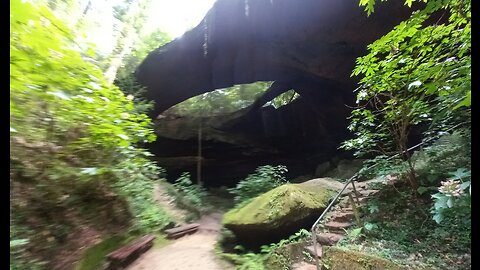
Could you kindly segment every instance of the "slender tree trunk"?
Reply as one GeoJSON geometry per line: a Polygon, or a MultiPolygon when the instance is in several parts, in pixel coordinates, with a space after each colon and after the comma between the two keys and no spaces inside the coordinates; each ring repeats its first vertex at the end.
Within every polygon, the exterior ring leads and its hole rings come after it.
{"type": "Polygon", "coordinates": [[[400,126],[399,131],[399,143],[401,154],[407,162],[409,167],[409,171],[407,177],[410,184],[413,189],[414,193],[415,193],[419,185],[419,182],[416,176],[414,165],[412,161],[410,153],[408,151],[408,134],[409,136],[408,121],[404,120],[400,126]]]}
{"type": "Polygon", "coordinates": [[[198,147],[197,166],[197,184],[200,186],[202,186],[201,177],[201,170],[202,152],[202,120],[200,117],[200,121],[198,131],[198,147]]]}
{"type": "Polygon", "coordinates": [[[118,69],[121,65],[125,56],[129,53],[134,42],[135,34],[136,36],[135,30],[132,24],[138,14],[140,10],[140,5],[139,1],[134,1],[129,5],[129,9],[127,17],[123,23],[124,24],[122,32],[126,34],[123,38],[121,34],[117,42],[116,49],[115,47],[114,52],[118,49],[122,48],[119,53],[112,55],[109,67],[105,71],[104,75],[107,81],[112,84],[115,79],[118,69]],[[122,40],[124,42],[122,45],[122,40]]]}

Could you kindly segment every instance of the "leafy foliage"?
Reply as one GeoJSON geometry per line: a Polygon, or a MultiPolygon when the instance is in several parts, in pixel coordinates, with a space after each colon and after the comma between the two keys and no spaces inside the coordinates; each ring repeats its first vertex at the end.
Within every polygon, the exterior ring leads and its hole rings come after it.
{"type": "Polygon", "coordinates": [[[275,108],[279,108],[280,107],[288,104],[299,97],[299,94],[297,93],[293,90],[290,90],[274,98],[272,101],[268,102],[265,104],[266,106],[271,105],[275,107],[275,108]]]}
{"type": "Polygon", "coordinates": [[[446,134],[430,145],[415,153],[412,158],[416,164],[418,174],[420,178],[422,187],[436,190],[439,183],[449,177],[450,172],[457,170],[459,168],[467,168],[471,167],[471,135],[469,129],[460,129],[450,134],[446,134]],[[442,166],[438,166],[435,164],[442,164],[442,166]]]}
{"type": "Polygon", "coordinates": [[[281,185],[288,183],[284,176],[284,174],[288,171],[286,167],[281,165],[275,166],[267,165],[258,167],[253,174],[248,175],[245,179],[240,181],[235,187],[228,190],[235,196],[234,199],[237,205],[248,200],[271,190],[281,185]]]}
{"type": "Polygon", "coordinates": [[[225,259],[230,260],[233,264],[237,265],[235,269],[242,270],[264,270],[266,269],[264,265],[264,257],[260,254],[255,253],[251,252],[249,252],[241,255],[235,254],[222,254],[222,255],[225,259]]]}
{"type": "MultiPolygon", "coordinates": [[[[351,122],[349,129],[355,133],[356,138],[344,142],[341,147],[345,149],[355,149],[358,156],[380,154],[388,156],[395,152],[403,153],[408,147],[411,128],[422,123],[429,124],[427,136],[437,135],[438,131],[466,122],[470,123],[471,59],[470,53],[471,43],[471,24],[470,1],[452,1],[432,0],[421,10],[413,12],[409,19],[401,23],[387,34],[368,46],[369,54],[358,58],[352,76],[363,75],[357,95],[357,103],[359,107],[352,111],[351,122]],[[428,24],[427,21],[432,19],[436,22],[428,24]],[[441,13],[441,19],[434,16],[441,13]]],[[[360,1],[371,13],[375,1],[360,1]]],[[[409,163],[410,181],[416,181],[413,163],[409,163]]],[[[412,1],[406,1],[406,5],[411,6],[412,1]]],[[[405,157],[409,161],[408,153],[405,157]]],[[[411,182],[414,187],[417,183],[411,182]]]]}
{"type": "Polygon", "coordinates": [[[394,186],[387,186],[380,192],[375,204],[378,209],[371,214],[368,209],[360,208],[365,214],[363,218],[364,223],[362,227],[351,229],[346,237],[340,241],[338,245],[354,250],[375,254],[392,261],[415,268],[430,268],[468,269],[464,254],[470,254],[471,234],[471,225],[470,216],[463,211],[459,213],[448,212],[441,224],[437,224],[428,213],[431,207],[431,201],[429,196],[423,196],[415,199],[406,184],[394,186]]]}
{"type": "Polygon", "coordinates": [[[181,194],[181,196],[187,200],[191,205],[198,206],[206,206],[207,202],[207,193],[205,189],[198,185],[193,184],[190,178],[190,173],[184,172],[173,184],[181,194]]]}
{"type": "Polygon", "coordinates": [[[443,220],[445,215],[449,213],[462,214],[466,216],[470,215],[471,211],[471,186],[470,171],[463,168],[451,173],[451,178],[446,181],[442,181],[442,186],[438,190],[439,192],[432,195],[435,202],[432,211],[434,215],[433,218],[437,223],[441,223],[443,220]]]}
{"type": "Polygon", "coordinates": [[[279,242],[261,246],[261,250],[257,253],[250,251],[246,251],[244,247],[239,245],[234,248],[240,254],[228,253],[222,253],[219,255],[229,260],[236,265],[236,269],[243,269],[247,270],[253,269],[257,270],[272,269],[290,269],[290,263],[291,259],[283,248],[290,244],[303,242],[310,237],[311,233],[303,228],[296,233],[290,236],[289,238],[280,240],[279,242]],[[275,265],[269,265],[269,262],[274,262],[275,265]]]}
{"type": "Polygon", "coordinates": [[[152,180],[158,179],[158,176],[164,174],[164,170],[158,167],[155,163],[144,158],[130,153],[129,158],[123,160],[112,170],[114,178],[118,180],[112,185],[115,191],[120,195],[127,198],[131,211],[134,215],[136,223],[133,229],[139,231],[154,231],[166,227],[172,223],[172,219],[163,209],[159,208],[157,203],[152,199],[153,189],[152,180]]]}
{"type": "MultiPolygon", "coordinates": [[[[396,26],[393,30],[368,46],[368,54],[359,58],[351,76],[362,76],[357,94],[357,107],[352,111],[350,129],[355,134],[354,138],[343,143],[341,147],[350,150],[356,150],[355,156],[375,157],[366,165],[378,164],[375,169],[365,173],[408,175],[411,185],[419,194],[436,193],[430,196],[414,196],[406,186],[389,187],[376,202],[374,208],[370,205],[364,226],[353,230],[351,235],[340,243],[350,248],[374,252],[385,258],[402,263],[421,263],[417,267],[439,267],[453,269],[464,269],[468,267],[470,250],[471,218],[469,169],[470,165],[471,47],[471,1],[457,1],[429,0],[423,1],[407,0],[404,4],[411,7],[413,2],[425,2],[421,9],[413,12],[410,18],[396,26]],[[427,127],[423,134],[424,140],[442,137],[436,142],[411,156],[406,151],[410,144],[412,130],[421,126],[427,127]],[[402,154],[400,159],[386,160],[394,153],[402,154]],[[446,132],[454,129],[453,134],[445,136],[446,132]],[[441,188],[437,188],[442,180],[441,188]]],[[[373,11],[376,0],[360,0],[360,5],[365,7],[369,16],[373,11]]]]}
{"type": "Polygon", "coordinates": [[[174,106],[165,112],[168,113],[183,115],[196,115],[201,114],[201,116],[205,116],[228,113],[236,111],[251,105],[264,91],[270,87],[271,83],[269,82],[258,82],[250,84],[237,85],[224,89],[220,89],[193,97],[174,106]]]}
{"type": "MultiPolygon", "coordinates": [[[[152,180],[157,179],[161,170],[147,158],[152,155],[136,145],[155,140],[150,120],[145,114],[138,113],[133,102],[127,98],[117,87],[106,82],[100,69],[88,60],[94,56],[92,49],[85,52],[76,46],[73,35],[68,27],[54,16],[47,7],[18,0],[12,0],[11,4],[10,19],[10,159],[11,206],[13,227],[18,228],[12,238],[31,240],[25,246],[32,252],[42,253],[48,260],[48,249],[63,243],[71,230],[78,226],[73,217],[81,210],[90,205],[89,220],[96,218],[100,221],[134,225],[133,229],[143,231],[161,229],[170,222],[170,217],[152,201],[152,180]]],[[[21,264],[20,255],[14,254],[17,266],[21,264]]]]}
{"type": "Polygon", "coordinates": [[[128,55],[124,57],[124,61],[117,71],[114,83],[129,98],[132,100],[135,105],[135,111],[138,113],[145,113],[153,107],[153,102],[148,100],[143,96],[146,91],[145,88],[138,84],[135,78],[134,73],[136,69],[143,59],[152,51],[156,48],[168,42],[172,39],[169,35],[161,31],[157,30],[145,36],[141,37],[137,45],[128,55]]]}
{"type": "Polygon", "coordinates": [[[301,229],[296,233],[290,236],[288,237],[290,238],[280,240],[278,243],[273,243],[269,245],[265,245],[261,246],[261,253],[271,253],[289,244],[296,243],[300,242],[311,236],[311,235],[310,231],[303,229],[301,229]]]}

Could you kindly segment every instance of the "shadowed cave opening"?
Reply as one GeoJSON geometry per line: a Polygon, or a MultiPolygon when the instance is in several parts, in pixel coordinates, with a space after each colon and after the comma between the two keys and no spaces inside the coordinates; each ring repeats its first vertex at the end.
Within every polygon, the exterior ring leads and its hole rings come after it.
{"type": "Polygon", "coordinates": [[[167,169],[167,179],[172,183],[184,172],[190,172],[193,182],[197,177],[198,128],[202,122],[202,181],[205,187],[234,186],[257,168],[264,165],[285,165],[288,169],[287,177],[290,182],[299,177],[312,177],[318,164],[333,159],[350,159],[354,157],[349,153],[338,149],[339,144],[349,137],[347,119],[353,99],[353,93],[349,94],[326,82],[310,82],[303,80],[299,84],[281,83],[273,84],[249,105],[236,111],[201,117],[194,115],[176,114],[168,110],[157,118],[156,125],[157,140],[148,145],[159,165],[167,169]],[[297,93],[284,104],[276,108],[271,102],[288,91],[292,92],[297,93]]]}

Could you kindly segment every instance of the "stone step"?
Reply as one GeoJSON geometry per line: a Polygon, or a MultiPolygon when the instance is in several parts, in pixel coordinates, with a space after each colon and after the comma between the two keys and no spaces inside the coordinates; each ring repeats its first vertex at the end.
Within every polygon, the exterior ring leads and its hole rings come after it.
{"type": "Polygon", "coordinates": [[[292,269],[295,270],[317,270],[316,266],[315,265],[304,262],[299,262],[301,263],[296,263],[292,265],[292,269]]]}
{"type": "Polygon", "coordinates": [[[355,217],[354,212],[352,211],[340,211],[342,212],[335,213],[331,216],[331,220],[338,222],[347,222],[352,221],[355,217]]]}
{"type": "Polygon", "coordinates": [[[323,244],[321,245],[326,245],[330,246],[334,245],[344,237],[345,236],[341,234],[331,233],[320,233],[318,234],[317,235],[317,239],[318,243],[323,244]]]}
{"type": "Polygon", "coordinates": [[[339,201],[337,204],[338,205],[341,207],[347,207],[349,204],[349,198],[347,197],[345,197],[340,200],[339,201]]]}
{"type": "Polygon", "coordinates": [[[364,182],[355,182],[355,185],[356,189],[363,189],[367,188],[368,183],[364,182]]]}
{"type": "Polygon", "coordinates": [[[352,223],[346,222],[338,222],[332,221],[325,224],[325,228],[329,230],[331,232],[337,232],[344,233],[344,229],[345,229],[353,225],[352,223]]]}
{"type": "Polygon", "coordinates": [[[367,197],[368,197],[372,196],[376,194],[381,190],[377,190],[367,189],[368,190],[364,190],[359,192],[362,196],[367,197]]]}
{"type": "Polygon", "coordinates": [[[354,198],[355,203],[363,203],[365,202],[370,198],[366,197],[365,197],[361,196],[363,197],[358,197],[358,201],[357,198],[354,198]]]}
{"type": "Polygon", "coordinates": [[[323,254],[322,246],[320,244],[316,243],[317,252],[315,254],[315,250],[313,245],[312,245],[305,247],[305,251],[306,251],[312,255],[313,256],[318,256],[316,257],[321,258],[323,254]]]}

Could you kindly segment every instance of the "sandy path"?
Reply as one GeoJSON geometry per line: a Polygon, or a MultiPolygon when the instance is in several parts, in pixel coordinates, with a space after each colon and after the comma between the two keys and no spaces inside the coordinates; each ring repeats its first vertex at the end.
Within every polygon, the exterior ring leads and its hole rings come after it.
{"type": "Polygon", "coordinates": [[[221,262],[216,256],[214,252],[214,248],[221,225],[222,213],[213,213],[203,217],[197,222],[201,224],[198,232],[192,235],[185,236],[175,241],[170,245],[157,249],[153,248],[148,251],[139,258],[126,269],[130,270],[186,270],[190,269],[199,270],[223,270],[234,269],[225,262],[221,262]]]}

